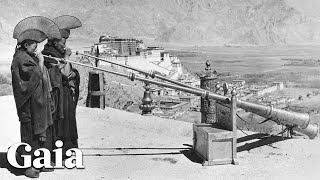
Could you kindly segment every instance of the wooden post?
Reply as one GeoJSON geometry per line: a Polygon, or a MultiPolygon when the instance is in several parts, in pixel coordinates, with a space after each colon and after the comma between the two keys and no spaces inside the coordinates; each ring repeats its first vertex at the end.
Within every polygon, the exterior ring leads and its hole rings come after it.
{"type": "Polygon", "coordinates": [[[240,164],[239,163],[237,159],[237,125],[236,118],[237,108],[237,104],[236,89],[232,90],[231,95],[232,95],[231,102],[230,106],[231,110],[232,129],[234,137],[233,136],[232,143],[233,150],[232,155],[232,164],[236,165],[240,164]]]}
{"type": "Polygon", "coordinates": [[[92,88],[91,89],[92,85],[91,87],[92,81],[91,72],[89,72],[88,86],[88,90],[87,103],[86,102],[87,106],[88,107],[92,107],[92,98],[91,94],[92,88]]]}
{"type": "Polygon", "coordinates": [[[105,108],[105,100],[104,81],[104,75],[102,72],[98,72],[92,71],[90,73],[89,71],[88,92],[87,103],[87,107],[91,107],[92,108],[97,107],[103,109],[105,108]]]}
{"type": "Polygon", "coordinates": [[[100,91],[102,94],[100,96],[100,108],[105,109],[105,99],[104,84],[104,74],[100,72],[99,75],[99,81],[100,91]]]}

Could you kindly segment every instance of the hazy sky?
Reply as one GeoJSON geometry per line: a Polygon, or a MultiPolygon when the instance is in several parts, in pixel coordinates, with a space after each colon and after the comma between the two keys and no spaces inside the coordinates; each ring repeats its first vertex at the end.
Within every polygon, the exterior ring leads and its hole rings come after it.
{"type": "MultiPolygon", "coordinates": [[[[315,17],[315,18],[320,20],[320,0],[285,0],[289,6],[291,6],[300,12],[307,16],[315,17]]],[[[15,42],[11,37],[9,38],[13,43],[10,45],[1,45],[0,43],[0,62],[7,61],[11,61],[14,51],[15,47],[15,42]]],[[[1,27],[4,28],[12,28],[13,24],[10,24],[7,19],[1,19],[1,11],[0,13],[0,22],[3,22],[6,26],[1,27]]],[[[16,0],[15,2],[20,4],[24,2],[25,1],[16,0]]],[[[232,0],[233,3],[237,3],[237,1],[240,2],[240,0],[232,0]]],[[[91,43],[90,43],[89,43],[85,45],[90,47],[91,43]]],[[[41,50],[41,44],[38,49],[41,50]]],[[[52,4],[56,1],[52,0],[52,4]]],[[[16,14],[14,14],[15,18],[16,14]]],[[[198,0],[193,0],[196,1],[198,0]]],[[[4,8],[6,7],[1,7],[4,8]]]]}
{"type": "Polygon", "coordinates": [[[320,19],[320,0],[286,0],[287,4],[293,7],[307,16],[319,17],[319,21],[320,19]]]}

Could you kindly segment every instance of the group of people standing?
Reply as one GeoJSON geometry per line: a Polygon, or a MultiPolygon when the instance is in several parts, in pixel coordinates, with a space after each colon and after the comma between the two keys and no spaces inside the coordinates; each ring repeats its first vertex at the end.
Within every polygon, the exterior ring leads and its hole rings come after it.
{"type": "MultiPolygon", "coordinates": [[[[78,148],[78,137],[76,119],[76,108],[79,96],[79,89],[80,77],[78,72],[70,63],[60,62],[52,59],[48,56],[64,59],[68,59],[72,53],[71,49],[66,46],[66,41],[69,37],[70,33],[70,29],[74,29],[82,26],[80,21],[75,16],[63,15],[51,20],[45,17],[39,16],[35,16],[29,17],[19,22],[14,29],[13,37],[18,40],[11,66],[12,82],[13,92],[20,124],[21,142],[29,144],[32,148],[32,152],[27,152],[22,148],[18,149],[17,154],[19,156],[26,154],[30,155],[34,158],[33,154],[34,150],[41,148],[45,148],[51,151],[55,148],[55,142],[60,139],[63,143],[63,157],[67,158],[65,154],[66,150],[73,148],[78,148]],[[46,38],[47,42],[42,52],[37,51],[37,44],[44,41],[46,38]]],[[[32,178],[37,178],[41,172],[50,172],[54,169],[37,169],[33,167],[29,167],[24,172],[25,176],[32,178]]],[[[54,157],[51,157],[52,161],[54,161],[54,157]]]]}

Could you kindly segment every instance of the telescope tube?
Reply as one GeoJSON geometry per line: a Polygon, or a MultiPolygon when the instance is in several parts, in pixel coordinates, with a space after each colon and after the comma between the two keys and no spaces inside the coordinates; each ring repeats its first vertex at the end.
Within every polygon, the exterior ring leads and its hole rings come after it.
{"type": "MultiPolygon", "coordinates": [[[[257,104],[250,102],[239,100],[237,100],[237,107],[253,113],[266,118],[272,118],[269,119],[279,124],[291,127],[296,131],[300,132],[306,135],[311,139],[315,138],[319,132],[318,124],[314,123],[315,124],[310,124],[310,118],[309,114],[305,113],[299,113],[271,107],[273,106],[268,106],[257,104]]],[[[105,72],[121,76],[126,77],[133,81],[136,79],[143,82],[146,82],[173,89],[179,90],[193,94],[206,98],[212,99],[218,101],[227,102],[225,103],[231,102],[231,99],[228,97],[212,93],[208,91],[202,89],[194,88],[183,87],[178,85],[161,82],[155,80],[137,76],[133,73],[127,74],[122,73],[88,65],[82,63],[70,61],[65,59],[55,58],[48,56],[43,55],[46,57],[52,58],[58,61],[62,61],[67,62],[78,65],[91,68],[105,72]]]]}

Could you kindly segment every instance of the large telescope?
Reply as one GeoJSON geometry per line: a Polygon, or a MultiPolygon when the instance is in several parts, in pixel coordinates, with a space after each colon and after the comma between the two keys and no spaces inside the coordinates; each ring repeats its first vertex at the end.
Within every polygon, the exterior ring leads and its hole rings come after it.
{"type": "MultiPolygon", "coordinates": [[[[310,123],[310,118],[309,114],[305,113],[300,113],[274,108],[271,105],[269,106],[257,104],[240,100],[237,100],[237,107],[241,108],[248,112],[251,112],[258,115],[269,119],[277,123],[277,124],[286,126],[306,135],[311,139],[315,138],[318,133],[318,124],[314,123],[310,123]]],[[[127,74],[122,73],[101,68],[92,66],[85,64],[57,58],[52,57],[43,55],[56,60],[57,61],[67,62],[78,65],[109,73],[129,78],[131,81],[137,80],[169,88],[174,89],[180,90],[186,92],[200,96],[204,98],[212,99],[218,101],[225,102],[229,102],[231,101],[230,97],[220,95],[198,88],[191,88],[169,83],[162,82],[147,78],[138,76],[133,73],[127,74]]]]}

